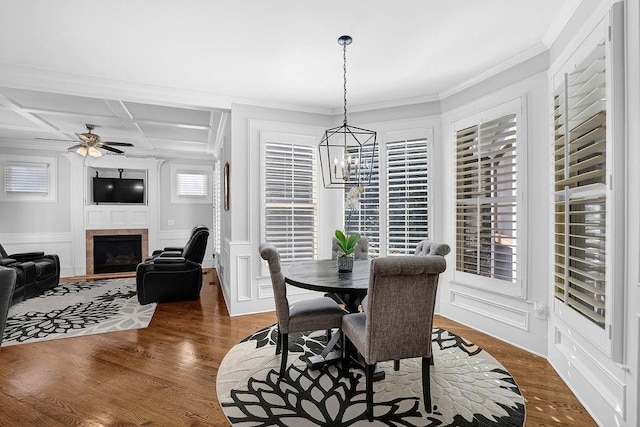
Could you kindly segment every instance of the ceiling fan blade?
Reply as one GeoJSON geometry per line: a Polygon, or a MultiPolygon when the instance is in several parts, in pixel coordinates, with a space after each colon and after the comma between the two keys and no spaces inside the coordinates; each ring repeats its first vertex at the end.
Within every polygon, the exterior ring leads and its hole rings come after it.
{"type": "Polygon", "coordinates": [[[100,143],[104,145],[119,146],[130,147],[134,147],[134,145],[130,143],[117,142],[113,142],[103,141],[100,143]]]}
{"type": "Polygon", "coordinates": [[[81,147],[83,147],[86,145],[84,144],[78,144],[67,148],[68,151],[74,151],[81,147]]]}
{"type": "Polygon", "coordinates": [[[113,152],[119,154],[124,154],[124,152],[118,149],[110,147],[107,145],[101,143],[96,145],[102,149],[109,150],[107,151],[113,152]]]}
{"type": "Polygon", "coordinates": [[[41,138],[37,137],[33,139],[39,140],[48,141],[67,142],[75,142],[77,141],[66,139],[59,139],[45,138],[41,138]]]}

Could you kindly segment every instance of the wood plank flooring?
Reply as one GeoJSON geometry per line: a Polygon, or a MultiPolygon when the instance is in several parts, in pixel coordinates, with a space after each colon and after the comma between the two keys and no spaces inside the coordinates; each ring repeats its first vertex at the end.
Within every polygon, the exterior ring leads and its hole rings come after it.
{"type": "MultiPolygon", "coordinates": [[[[259,329],[275,322],[275,313],[270,313],[233,317],[228,315],[220,290],[211,276],[207,274],[200,301],[159,304],[149,328],[6,347],[0,349],[0,426],[53,426],[64,425],[101,426],[106,425],[223,426],[229,425],[217,402],[215,385],[217,370],[227,351],[239,341],[259,329]]],[[[582,406],[545,360],[476,331],[438,316],[435,324],[466,338],[487,350],[510,371],[518,383],[526,400],[527,426],[593,426],[594,422],[582,406]]]]}

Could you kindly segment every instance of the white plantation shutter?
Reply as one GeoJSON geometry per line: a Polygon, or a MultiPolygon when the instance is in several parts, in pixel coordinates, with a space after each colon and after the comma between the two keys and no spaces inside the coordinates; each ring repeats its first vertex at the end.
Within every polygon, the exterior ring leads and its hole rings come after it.
{"type": "Polygon", "coordinates": [[[456,131],[456,270],[468,273],[515,283],[517,278],[516,260],[517,238],[517,160],[516,156],[517,136],[516,114],[514,113],[456,131]]]}
{"type": "Polygon", "coordinates": [[[49,165],[45,163],[14,163],[5,165],[5,175],[4,179],[5,185],[4,193],[22,193],[47,195],[49,192],[49,165]]]}
{"type": "Polygon", "coordinates": [[[212,231],[213,236],[214,252],[220,254],[221,246],[221,211],[222,207],[221,194],[221,161],[216,161],[213,177],[213,198],[214,224],[212,231]]]}
{"type": "Polygon", "coordinates": [[[208,193],[208,175],[205,173],[199,173],[179,172],[177,175],[177,195],[180,197],[207,197],[208,193]]]}
{"type": "Polygon", "coordinates": [[[386,145],[387,157],[386,165],[387,183],[387,255],[406,255],[413,254],[416,246],[419,241],[429,238],[428,197],[428,187],[427,140],[421,140],[392,142],[386,145]]]}
{"type": "Polygon", "coordinates": [[[315,147],[309,146],[267,142],[265,146],[265,239],[275,245],[278,249],[283,263],[299,260],[311,259],[315,258],[317,245],[316,241],[317,229],[316,182],[316,170],[315,147]]]}
{"type": "Polygon", "coordinates": [[[606,233],[607,206],[606,171],[607,150],[606,129],[607,115],[605,54],[604,45],[600,45],[575,72],[565,75],[565,84],[554,95],[555,118],[554,173],[555,189],[555,225],[554,296],[601,327],[605,327],[606,279],[606,233]]]}
{"type": "MultiPolygon", "coordinates": [[[[380,219],[379,215],[380,197],[380,188],[379,184],[380,178],[378,149],[374,153],[372,165],[364,164],[363,168],[372,168],[371,179],[369,183],[363,187],[364,191],[359,197],[360,205],[359,210],[351,212],[348,208],[345,211],[345,227],[350,232],[358,232],[362,235],[367,237],[369,241],[369,256],[380,256],[380,219]]],[[[371,158],[371,154],[372,146],[367,145],[362,148],[362,158],[367,159],[371,158]]],[[[345,196],[350,191],[351,186],[347,185],[345,189],[345,196]]]]}

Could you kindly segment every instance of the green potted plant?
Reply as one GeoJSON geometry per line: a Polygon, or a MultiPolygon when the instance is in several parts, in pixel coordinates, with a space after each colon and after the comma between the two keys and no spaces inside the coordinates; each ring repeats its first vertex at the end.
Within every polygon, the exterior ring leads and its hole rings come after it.
{"type": "Polygon", "coordinates": [[[359,233],[351,233],[348,237],[340,230],[335,230],[335,236],[337,240],[337,245],[342,253],[337,256],[339,271],[352,271],[353,267],[353,254],[358,243],[361,237],[359,233]]]}

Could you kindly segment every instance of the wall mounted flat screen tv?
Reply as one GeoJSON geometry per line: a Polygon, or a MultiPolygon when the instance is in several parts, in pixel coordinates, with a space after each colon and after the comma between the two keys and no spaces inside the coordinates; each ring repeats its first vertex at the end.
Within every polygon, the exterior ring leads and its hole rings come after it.
{"type": "Polygon", "coordinates": [[[123,178],[111,178],[93,177],[93,203],[123,203],[144,204],[144,194],[145,188],[143,179],[123,178]]]}

